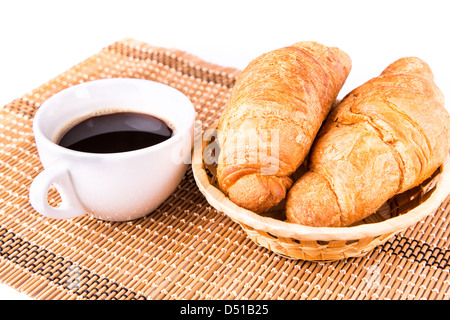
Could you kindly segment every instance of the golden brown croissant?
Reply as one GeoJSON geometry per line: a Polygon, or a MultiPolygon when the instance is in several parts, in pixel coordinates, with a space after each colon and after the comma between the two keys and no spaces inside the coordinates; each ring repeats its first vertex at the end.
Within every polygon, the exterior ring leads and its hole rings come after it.
{"type": "Polygon", "coordinates": [[[220,151],[217,175],[220,188],[238,205],[258,213],[265,211],[285,198],[287,189],[293,184],[289,177],[302,163],[311,146],[312,142],[344,83],[351,68],[351,61],[347,54],[337,48],[327,47],[315,42],[302,42],[266,53],[253,60],[241,73],[227,102],[226,107],[220,118],[218,128],[218,139],[220,151]]]}
{"type": "Polygon", "coordinates": [[[383,203],[396,194],[407,190],[419,184],[433,173],[446,158],[449,151],[449,116],[444,106],[444,97],[433,81],[433,75],[428,65],[418,58],[408,57],[397,60],[390,65],[377,77],[367,82],[349,93],[329,115],[312,146],[308,161],[308,170],[294,185],[289,191],[286,202],[286,213],[288,221],[306,225],[335,227],[349,225],[366,217],[379,208],[383,203]]]}

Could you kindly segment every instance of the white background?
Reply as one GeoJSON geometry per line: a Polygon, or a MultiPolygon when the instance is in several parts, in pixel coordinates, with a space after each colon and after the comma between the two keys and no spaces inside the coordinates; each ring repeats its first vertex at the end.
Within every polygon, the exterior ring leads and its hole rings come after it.
{"type": "MultiPolygon", "coordinates": [[[[37,87],[112,43],[128,37],[147,42],[153,45],[180,49],[196,55],[210,62],[243,69],[251,59],[264,52],[299,41],[312,40],[331,46],[337,46],[349,54],[353,63],[352,71],[341,93],[341,97],[360,84],[377,75],[390,63],[403,56],[417,56],[429,63],[435,75],[435,80],[446,97],[450,96],[450,41],[449,2],[444,0],[409,1],[289,1],[285,0],[263,1],[228,0],[224,1],[177,1],[167,0],[149,1],[129,0],[25,1],[17,0],[11,1],[1,0],[0,8],[0,107],[37,87]]],[[[0,299],[27,299],[25,295],[0,283],[0,299]]]]}

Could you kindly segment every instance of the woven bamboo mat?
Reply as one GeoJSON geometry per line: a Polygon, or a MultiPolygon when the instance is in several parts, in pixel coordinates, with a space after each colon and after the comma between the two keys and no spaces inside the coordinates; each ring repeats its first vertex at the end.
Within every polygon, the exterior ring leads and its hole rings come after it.
{"type": "MultiPolygon", "coordinates": [[[[143,218],[128,222],[105,222],[86,216],[68,220],[54,220],[38,215],[28,203],[28,189],[32,180],[42,169],[35,147],[32,131],[32,119],[37,108],[51,95],[71,85],[100,78],[123,77],[143,78],[158,81],[174,87],[186,94],[192,101],[198,113],[198,119],[206,127],[218,118],[238,74],[238,70],[210,64],[182,51],[155,47],[129,38],[111,45],[36,89],[2,108],[0,114],[0,281],[37,299],[290,299],[450,299],[450,260],[448,217],[450,206],[450,196],[434,214],[395,237],[366,256],[328,263],[319,263],[286,259],[254,244],[240,227],[223,214],[210,207],[196,186],[191,171],[188,171],[178,188],[156,211],[143,218]]],[[[58,203],[58,194],[54,192],[48,195],[53,202],[58,203]]]]}

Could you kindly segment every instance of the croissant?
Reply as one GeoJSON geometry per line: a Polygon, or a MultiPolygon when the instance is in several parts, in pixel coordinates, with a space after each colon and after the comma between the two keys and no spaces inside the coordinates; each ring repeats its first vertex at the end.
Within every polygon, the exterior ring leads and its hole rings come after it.
{"type": "Polygon", "coordinates": [[[293,181],[289,176],[302,164],[320,127],[328,113],[351,69],[351,61],[348,55],[339,49],[325,46],[315,42],[301,42],[266,53],[256,58],[243,70],[233,88],[224,110],[219,119],[217,138],[220,150],[217,172],[218,183],[223,192],[235,203],[244,208],[260,213],[274,206],[284,199],[293,181]]]}
{"type": "Polygon", "coordinates": [[[287,221],[317,227],[332,227],[347,226],[366,217],[378,209],[383,203],[396,194],[403,192],[419,184],[432,174],[444,161],[449,151],[449,116],[445,108],[443,95],[433,80],[433,75],[427,63],[416,57],[406,57],[398,60],[388,66],[379,76],[368,81],[348,94],[331,112],[317,136],[308,158],[308,170],[289,191],[286,201],[286,211],[287,221]]]}

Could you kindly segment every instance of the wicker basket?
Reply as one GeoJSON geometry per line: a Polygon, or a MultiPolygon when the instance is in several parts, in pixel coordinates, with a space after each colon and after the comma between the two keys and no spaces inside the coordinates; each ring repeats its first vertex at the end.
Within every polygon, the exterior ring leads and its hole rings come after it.
{"type": "MultiPolygon", "coordinates": [[[[194,148],[192,166],[194,178],[200,190],[212,206],[219,211],[223,212],[240,225],[254,242],[284,257],[313,261],[331,261],[354,257],[363,256],[379,245],[384,243],[396,234],[423,219],[428,215],[436,211],[449,194],[450,188],[450,156],[446,159],[445,163],[429,178],[420,185],[394,197],[388,201],[374,213],[365,219],[352,226],[335,228],[321,227],[311,227],[285,222],[284,202],[262,215],[257,214],[236,205],[217,187],[216,166],[205,164],[203,154],[210,137],[203,136],[203,146],[194,148]]],[[[210,135],[214,135],[213,130],[206,130],[210,135]]],[[[294,180],[299,176],[297,172],[297,176],[293,176],[294,180]]]]}

